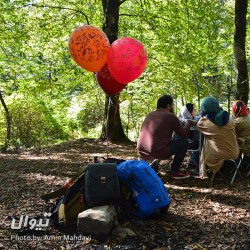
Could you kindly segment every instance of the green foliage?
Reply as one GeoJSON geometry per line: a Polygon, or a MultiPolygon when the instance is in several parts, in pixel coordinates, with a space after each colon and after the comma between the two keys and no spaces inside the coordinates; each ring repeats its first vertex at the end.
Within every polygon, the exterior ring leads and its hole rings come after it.
{"type": "Polygon", "coordinates": [[[103,109],[102,111],[98,103],[95,99],[89,99],[85,102],[84,101],[83,106],[77,114],[77,129],[78,129],[87,135],[90,130],[99,126],[103,123],[103,109]]]}
{"type": "MultiPolygon", "coordinates": [[[[3,91],[13,117],[12,140],[12,145],[20,145],[31,146],[55,141],[59,139],[100,136],[101,127],[106,118],[104,114],[104,93],[97,85],[92,73],[80,68],[72,59],[68,50],[68,40],[73,30],[81,25],[89,24],[101,28],[103,24],[103,17],[101,1],[93,0],[76,0],[72,2],[57,0],[28,1],[22,0],[1,0],[0,5],[0,36],[1,40],[0,51],[0,90],[3,91]]],[[[199,101],[203,97],[211,94],[223,101],[229,102],[233,98],[236,88],[233,61],[234,9],[232,1],[206,0],[202,1],[192,0],[149,0],[137,1],[127,0],[120,5],[119,37],[133,37],[141,41],[148,53],[148,64],[144,73],[136,80],[129,84],[120,94],[120,114],[125,131],[132,140],[136,140],[144,117],[149,112],[155,109],[156,101],[159,96],[165,93],[173,95],[176,100],[176,112],[185,102],[194,102],[199,110],[199,101]]],[[[249,43],[247,43],[247,56],[250,61],[249,43]]],[[[2,117],[0,123],[4,128],[5,124],[4,117],[2,117]]]]}
{"type": "Polygon", "coordinates": [[[64,133],[63,129],[57,121],[53,117],[51,113],[42,103],[31,99],[33,98],[28,98],[21,97],[14,100],[16,101],[10,104],[9,103],[9,107],[12,119],[11,133],[11,137],[10,144],[17,148],[21,146],[29,147],[34,146],[39,146],[58,141],[60,139],[66,140],[68,136],[64,133]]]}

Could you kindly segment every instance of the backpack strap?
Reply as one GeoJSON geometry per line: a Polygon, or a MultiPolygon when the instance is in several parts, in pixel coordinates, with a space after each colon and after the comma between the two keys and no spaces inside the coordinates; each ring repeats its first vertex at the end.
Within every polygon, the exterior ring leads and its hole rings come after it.
{"type": "Polygon", "coordinates": [[[54,191],[41,195],[41,197],[40,198],[46,201],[51,200],[49,199],[54,199],[64,195],[68,189],[74,182],[78,177],[86,171],[87,165],[83,166],[82,165],[74,177],[67,182],[64,186],[54,191]]]}

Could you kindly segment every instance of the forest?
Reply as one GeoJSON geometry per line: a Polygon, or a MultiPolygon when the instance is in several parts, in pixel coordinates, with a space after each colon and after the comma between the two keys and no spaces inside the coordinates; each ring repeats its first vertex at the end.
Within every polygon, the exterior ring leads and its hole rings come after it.
{"type": "Polygon", "coordinates": [[[199,111],[200,100],[209,95],[215,96],[226,110],[230,111],[232,101],[240,98],[248,103],[249,91],[248,79],[249,65],[249,18],[247,14],[248,1],[212,0],[197,1],[193,0],[134,0],[117,1],[77,0],[73,1],[49,0],[30,1],[20,0],[3,0],[0,4],[1,19],[0,76],[1,105],[0,130],[0,142],[3,150],[36,147],[79,138],[108,138],[112,141],[136,141],[145,115],[155,109],[157,98],[163,94],[171,94],[175,99],[176,114],[185,102],[193,102],[199,111]],[[138,40],[143,44],[148,56],[147,67],[139,77],[130,83],[118,94],[110,97],[100,87],[93,73],[78,66],[69,53],[68,42],[73,30],[82,25],[92,25],[103,30],[111,42],[117,38],[130,37],[138,40]],[[118,112],[113,111],[118,105],[118,112]]]}
{"type": "MultiPolygon", "coordinates": [[[[186,156],[182,165],[183,169],[191,174],[190,178],[179,180],[171,178],[169,174],[169,160],[161,161],[158,174],[170,196],[171,204],[167,213],[159,219],[145,219],[135,218],[123,221],[103,240],[93,239],[85,241],[79,239],[70,241],[69,236],[80,234],[77,228],[72,231],[63,231],[51,225],[43,231],[31,231],[24,222],[22,227],[16,230],[11,227],[13,221],[21,221],[21,215],[36,221],[55,208],[56,200],[44,201],[41,196],[52,191],[67,186],[70,180],[75,177],[81,168],[94,161],[95,158],[138,159],[136,143],[143,120],[148,113],[156,109],[156,101],[162,94],[168,94],[174,97],[175,114],[179,113],[182,106],[188,102],[193,103],[198,112],[202,98],[210,95],[216,97],[224,110],[231,112],[232,102],[236,99],[241,99],[249,106],[249,66],[250,58],[248,0],[68,0],[0,0],[0,102],[0,212],[0,249],[60,249],[91,250],[95,249],[192,250],[243,250],[250,249],[250,236],[249,169],[240,168],[231,184],[232,172],[228,171],[222,175],[217,173],[212,183],[210,178],[199,178],[193,175],[193,169],[189,168],[186,156]],[[104,32],[111,45],[120,38],[131,38],[140,41],[147,54],[147,63],[145,69],[137,78],[123,86],[121,91],[113,95],[106,94],[97,79],[98,72],[91,72],[78,65],[70,53],[69,41],[73,33],[79,26],[94,26],[104,32]]],[[[226,162],[226,167],[230,167],[230,163],[226,162]]]]}

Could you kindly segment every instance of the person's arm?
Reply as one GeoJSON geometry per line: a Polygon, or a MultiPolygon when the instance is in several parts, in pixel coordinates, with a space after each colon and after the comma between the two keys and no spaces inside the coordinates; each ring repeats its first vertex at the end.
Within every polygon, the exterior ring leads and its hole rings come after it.
{"type": "Polygon", "coordinates": [[[241,125],[239,121],[240,120],[236,118],[234,121],[235,127],[235,131],[237,139],[239,137],[241,133],[241,128],[242,130],[241,125]]]}
{"type": "Polygon", "coordinates": [[[172,119],[172,128],[174,132],[180,136],[185,138],[188,137],[190,129],[191,126],[195,125],[195,122],[192,120],[187,120],[184,127],[181,126],[181,122],[180,121],[177,117],[173,116],[172,119]]]}
{"type": "Polygon", "coordinates": [[[182,127],[184,127],[188,119],[185,118],[181,116],[179,116],[179,119],[181,123],[182,127]]]}

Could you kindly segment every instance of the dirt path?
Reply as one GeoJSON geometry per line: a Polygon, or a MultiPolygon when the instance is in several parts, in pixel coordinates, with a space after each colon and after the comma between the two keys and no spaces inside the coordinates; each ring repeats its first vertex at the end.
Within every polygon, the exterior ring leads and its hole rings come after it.
{"type": "MultiPolygon", "coordinates": [[[[207,180],[203,180],[192,178],[178,181],[170,179],[164,165],[162,166],[160,175],[168,190],[171,200],[171,205],[168,213],[164,218],[156,220],[140,220],[128,221],[122,226],[132,229],[136,235],[121,239],[111,236],[103,242],[99,242],[94,239],[84,241],[65,237],[68,233],[63,233],[51,228],[46,232],[46,238],[44,233],[37,234],[26,232],[22,234],[11,229],[11,222],[13,218],[17,218],[23,215],[38,216],[43,214],[47,205],[40,198],[41,194],[61,186],[76,173],[79,167],[93,161],[94,156],[106,157],[106,143],[88,139],[79,140],[45,148],[38,152],[34,150],[24,151],[17,154],[0,154],[0,242],[0,249],[121,249],[243,249],[250,249],[250,178],[243,173],[242,178],[237,177],[233,185],[229,185],[230,178],[217,176],[212,184],[207,180]]],[[[133,159],[137,157],[134,145],[127,145],[109,144],[109,157],[128,159],[133,159]]]]}

